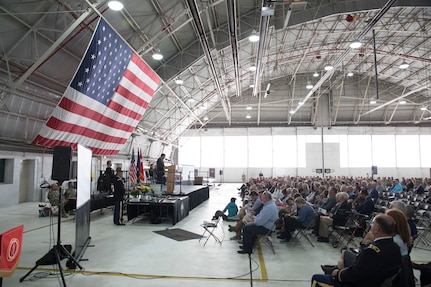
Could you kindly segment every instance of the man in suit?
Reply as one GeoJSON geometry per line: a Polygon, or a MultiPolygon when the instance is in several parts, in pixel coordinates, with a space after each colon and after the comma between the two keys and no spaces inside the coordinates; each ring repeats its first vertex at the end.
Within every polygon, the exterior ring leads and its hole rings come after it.
{"type": "Polygon", "coordinates": [[[165,184],[165,177],[164,179],[165,173],[165,166],[164,164],[165,154],[161,154],[161,155],[158,159],[156,165],[156,183],[159,184],[165,184]]]}
{"type": "Polygon", "coordinates": [[[341,269],[335,268],[330,275],[323,275],[317,274],[313,275],[311,282],[312,287],[323,286],[328,287],[332,286],[337,287],[365,287],[374,286],[378,287],[385,279],[395,275],[399,270],[401,266],[401,255],[400,250],[397,244],[393,242],[392,236],[395,231],[395,222],[390,216],[383,214],[379,214],[374,219],[372,224],[371,231],[376,238],[367,248],[362,250],[352,265],[341,269]]]}

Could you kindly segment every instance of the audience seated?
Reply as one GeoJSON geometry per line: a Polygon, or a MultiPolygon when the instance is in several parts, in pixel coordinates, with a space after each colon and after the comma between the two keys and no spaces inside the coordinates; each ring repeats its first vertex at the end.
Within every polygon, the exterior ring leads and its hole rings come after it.
{"type": "Polygon", "coordinates": [[[68,217],[65,211],[64,206],[64,198],[65,197],[61,196],[61,203],[60,200],[60,192],[61,192],[58,184],[57,183],[53,183],[49,192],[48,193],[48,199],[52,207],[53,206],[57,206],[61,209],[61,213],[62,217],[68,217]]]}
{"type": "Polygon", "coordinates": [[[329,242],[329,227],[333,225],[340,226],[344,226],[347,220],[346,211],[351,211],[351,206],[348,202],[349,196],[346,192],[340,192],[336,194],[337,203],[334,207],[330,212],[328,216],[321,216],[319,224],[318,241],[321,242],[329,242]]]}
{"type": "Polygon", "coordinates": [[[314,211],[312,207],[307,203],[305,199],[301,197],[298,197],[294,200],[298,210],[297,216],[291,215],[293,216],[285,215],[284,220],[284,231],[277,237],[284,242],[288,242],[292,239],[292,234],[297,228],[304,229],[308,227],[313,220],[314,216],[314,211]]]}
{"type": "Polygon", "coordinates": [[[318,286],[323,287],[335,286],[339,287],[350,286],[379,286],[386,279],[397,274],[401,266],[401,255],[399,251],[399,247],[393,242],[392,235],[395,231],[395,222],[392,217],[384,214],[379,214],[374,218],[371,231],[375,239],[371,245],[361,251],[360,255],[356,256],[352,264],[341,269],[337,267],[327,271],[331,273],[323,275],[317,274],[313,275],[311,281],[311,286],[316,287],[318,286]]]}
{"type": "Polygon", "coordinates": [[[252,253],[253,248],[257,235],[264,235],[269,233],[273,228],[276,221],[278,217],[278,210],[272,198],[271,193],[266,191],[261,194],[261,199],[263,206],[260,212],[256,216],[253,223],[248,223],[244,225],[243,230],[243,244],[238,251],[239,254],[248,254],[252,253]]]}

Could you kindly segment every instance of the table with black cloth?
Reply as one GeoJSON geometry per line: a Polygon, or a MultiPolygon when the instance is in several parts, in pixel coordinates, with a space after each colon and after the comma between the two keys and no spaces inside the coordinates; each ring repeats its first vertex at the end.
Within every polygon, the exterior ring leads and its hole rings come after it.
{"type": "Polygon", "coordinates": [[[96,194],[92,194],[91,197],[91,209],[89,210],[93,211],[99,209],[105,208],[109,206],[113,206],[114,204],[114,199],[112,194],[106,193],[100,193],[96,194]]]}
{"type": "Polygon", "coordinates": [[[209,186],[189,186],[185,185],[181,187],[181,191],[180,194],[172,194],[172,196],[188,196],[190,209],[191,210],[198,206],[199,205],[203,202],[209,199],[209,186]]]}
{"type": "Polygon", "coordinates": [[[173,225],[180,221],[188,215],[190,210],[189,203],[189,197],[185,196],[169,196],[162,198],[156,198],[151,200],[139,199],[129,199],[127,202],[127,211],[128,221],[134,220],[136,218],[142,215],[148,215],[152,221],[155,222],[163,221],[165,219],[170,219],[173,225]]]}

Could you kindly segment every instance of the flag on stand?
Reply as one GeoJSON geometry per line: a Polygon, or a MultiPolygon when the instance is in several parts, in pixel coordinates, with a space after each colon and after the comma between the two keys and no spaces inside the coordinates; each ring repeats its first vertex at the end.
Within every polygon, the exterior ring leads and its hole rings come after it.
{"type": "Polygon", "coordinates": [[[160,78],[129,46],[104,19],[100,19],[89,46],[71,82],[58,105],[53,111],[50,117],[32,143],[38,145],[50,147],[57,146],[71,146],[76,150],[77,143],[87,147],[96,155],[116,155],[127,141],[142,117],[153,96],[160,82],[160,78]]]}
{"type": "Polygon", "coordinates": [[[132,183],[136,183],[137,181],[137,173],[135,161],[134,150],[133,148],[131,160],[131,164],[129,170],[129,174],[130,182],[132,183]]]}
{"type": "Polygon", "coordinates": [[[19,262],[22,249],[22,239],[23,235],[24,225],[20,225],[5,232],[0,235],[0,277],[11,277],[14,271],[17,267],[19,262]]]}
{"type": "Polygon", "coordinates": [[[140,180],[140,174],[141,170],[140,172],[141,161],[140,150],[138,147],[137,163],[137,170],[136,174],[137,180],[140,180]]]}
{"type": "Polygon", "coordinates": [[[140,176],[139,178],[140,182],[145,182],[145,175],[143,163],[143,158],[142,151],[139,147],[140,155],[139,153],[140,161],[140,176]]]}

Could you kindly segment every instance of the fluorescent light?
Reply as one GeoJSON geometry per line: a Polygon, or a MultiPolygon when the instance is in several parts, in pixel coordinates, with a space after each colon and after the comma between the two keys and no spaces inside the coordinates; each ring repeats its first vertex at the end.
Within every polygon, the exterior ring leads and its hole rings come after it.
{"type": "Polygon", "coordinates": [[[404,61],[404,62],[399,65],[399,68],[402,69],[406,69],[410,66],[409,65],[408,63],[404,61]]]}
{"type": "Polygon", "coordinates": [[[348,77],[352,77],[354,75],[353,72],[348,72],[347,75],[348,77]]]}
{"type": "Polygon", "coordinates": [[[370,102],[370,104],[374,105],[375,103],[376,105],[376,100],[375,99],[371,99],[370,102]]]}
{"type": "Polygon", "coordinates": [[[113,10],[115,11],[119,11],[123,9],[124,7],[123,3],[119,1],[109,1],[108,3],[108,7],[113,10]]]}
{"type": "Polygon", "coordinates": [[[258,33],[254,30],[253,30],[251,34],[248,38],[250,42],[255,42],[259,41],[260,37],[258,33]]]}
{"type": "Polygon", "coordinates": [[[159,60],[163,59],[163,55],[159,52],[161,51],[157,49],[156,51],[155,49],[155,52],[152,56],[153,59],[155,60],[159,60]]]}
{"type": "Polygon", "coordinates": [[[350,44],[350,48],[355,49],[359,48],[363,45],[362,44],[359,40],[355,40],[350,44]]]}
{"type": "Polygon", "coordinates": [[[175,82],[177,85],[181,85],[185,82],[181,79],[177,78],[176,80],[175,78],[175,82]]]}
{"type": "Polygon", "coordinates": [[[319,73],[318,72],[314,72],[313,77],[318,77],[319,75],[319,73]]]}
{"type": "Polygon", "coordinates": [[[331,64],[327,64],[324,68],[326,71],[330,71],[334,68],[331,64]]]}
{"type": "Polygon", "coordinates": [[[252,110],[252,107],[251,106],[247,106],[246,109],[247,110],[252,110]]]}

